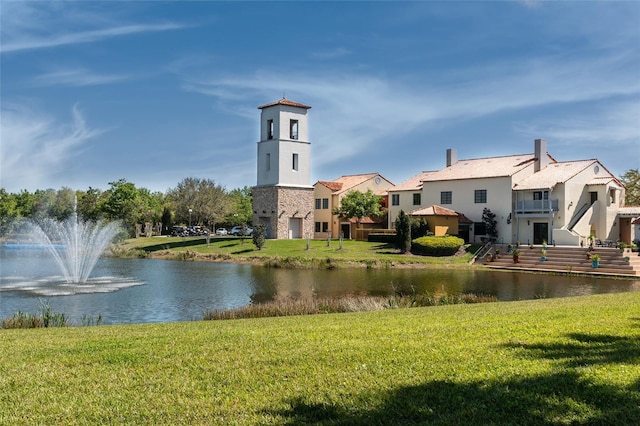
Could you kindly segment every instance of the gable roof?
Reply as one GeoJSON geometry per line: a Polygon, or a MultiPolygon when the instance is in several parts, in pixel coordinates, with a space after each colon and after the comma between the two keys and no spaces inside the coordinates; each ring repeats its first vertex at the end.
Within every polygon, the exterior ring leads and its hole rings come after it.
{"type": "MultiPolygon", "coordinates": [[[[331,190],[335,194],[342,194],[367,181],[374,178],[379,177],[392,184],[392,183],[378,173],[366,173],[368,174],[345,175],[338,178],[332,181],[318,181],[317,183],[325,186],[331,190]]],[[[377,194],[375,190],[376,195],[386,194],[387,190],[381,190],[377,194]]]]}
{"type": "Polygon", "coordinates": [[[581,172],[595,163],[600,163],[595,159],[584,160],[550,163],[543,169],[523,179],[514,185],[513,190],[519,190],[548,189],[553,188],[558,184],[566,182],[581,172]]]}
{"type": "Polygon", "coordinates": [[[319,181],[316,183],[323,185],[329,189],[333,192],[339,191],[342,188],[343,184],[339,182],[325,181],[319,181]]]}
{"type": "Polygon", "coordinates": [[[410,212],[409,215],[414,216],[458,216],[458,213],[454,211],[444,207],[437,205],[432,205],[432,206],[415,210],[410,212]]]}
{"type": "Polygon", "coordinates": [[[258,107],[258,109],[262,109],[278,105],[282,105],[296,107],[306,109],[311,109],[311,106],[306,105],[293,101],[286,99],[283,95],[283,98],[277,101],[266,104],[263,105],[258,107]]]}
{"type": "MultiPolygon", "coordinates": [[[[429,182],[451,180],[474,179],[486,178],[507,177],[512,176],[516,173],[528,167],[533,165],[536,159],[534,154],[522,154],[518,155],[473,159],[459,160],[455,163],[438,171],[428,174],[423,180],[423,182],[429,182]]],[[[556,160],[547,154],[552,164],[556,160]]]]}

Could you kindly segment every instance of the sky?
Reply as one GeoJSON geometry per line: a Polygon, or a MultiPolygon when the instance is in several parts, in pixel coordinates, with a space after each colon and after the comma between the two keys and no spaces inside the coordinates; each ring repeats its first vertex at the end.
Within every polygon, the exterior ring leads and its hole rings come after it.
{"type": "Polygon", "coordinates": [[[165,193],[187,177],[210,179],[229,190],[256,185],[256,158],[261,106],[284,97],[310,106],[309,126],[312,155],[311,184],[345,175],[378,172],[396,185],[421,171],[444,168],[446,148],[455,148],[459,159],[533,153],[534,139],[546,139],[549,153],[558,161],[598,158],[616,177],[640,165],[640,2],[437,1],[389,2],[160,1],[76,2],[0,1],[0,187],[9,192],[66,187],[79,190],[110,188],[109,183],[124,179],[139,187],[165,193]]]}

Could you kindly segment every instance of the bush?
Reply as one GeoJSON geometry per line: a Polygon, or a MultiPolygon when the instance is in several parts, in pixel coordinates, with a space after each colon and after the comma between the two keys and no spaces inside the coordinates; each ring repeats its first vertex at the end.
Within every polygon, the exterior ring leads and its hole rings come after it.
{"type": "Polygon", "coordinates": [[[429,236],[424,236],[416,239],[412,241],[412,253],[420,255],[431,256],[451,256],[455,254],[464,243],[464,240],[458,237],[450,236],[441,237],[429,236]]]}

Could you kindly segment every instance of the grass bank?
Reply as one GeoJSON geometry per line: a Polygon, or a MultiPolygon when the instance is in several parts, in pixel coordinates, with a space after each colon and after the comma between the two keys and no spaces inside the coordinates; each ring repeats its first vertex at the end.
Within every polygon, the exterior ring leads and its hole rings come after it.
{"type": "Polygon", "coordinates": [[[333,239],[328,245],[326,240],[309,240],[309,247],[306,240],[268,240],[262,250],[257,250],[253,244],[251,238],[225,237],[212,237],[207,245],[206,238],[153,237],[126,240],[114,246],[113,251],[116,256],[129,256],[152,257],[186,260],[201,260],[235,262],[248,262],[275,267],[298,268],[377,267],[454,267],[458,268],[467,267],[473,255],[469,252],[459,256],[437,257],[417,256],[409,254],[399,254],[392,245],[360,241],[344,240],[341,247],[339,241],[333,239]]]}
{"type": "Polygon", "coordinates": [[[569,298],[309,316],[178,323],[0,331],[0,424],[245,424],[249,425],[290,424],[342,425],[399,424],[607,424],[626,425],[637,424],[640,401],[640,292],[569,298]]]}

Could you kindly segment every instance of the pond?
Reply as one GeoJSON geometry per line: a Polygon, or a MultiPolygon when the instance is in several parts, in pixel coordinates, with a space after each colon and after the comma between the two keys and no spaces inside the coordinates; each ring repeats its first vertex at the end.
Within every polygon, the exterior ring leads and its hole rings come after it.
{"type": "Polygon", "coordinates": [[[239,307],[253,303],[273,300],[277,298],[336,297],[353,294],[364,295],[391,295],[397,292],[423,294],[444,294],[479,293],[493,295],[502,301],[560,297],[615,292],[640,291],[640,280],[520,273],[502,271],[429,269],[371,269],[293,270],[238,264],[162,260],[154,259],[125,259],[101,258],[96,266],[88,283],[70,285],[60,281],[55,264],[42,249],[11,248],[0,245],[0,318],[11,316],[15,312],[37,313],[42,302],[47,302],[53,311],[66,314],[73,324],[80,325],[83,317],[97,318],[100,314],[103,324],[141,323],[201,320],[205,310],[239,307]]]}

